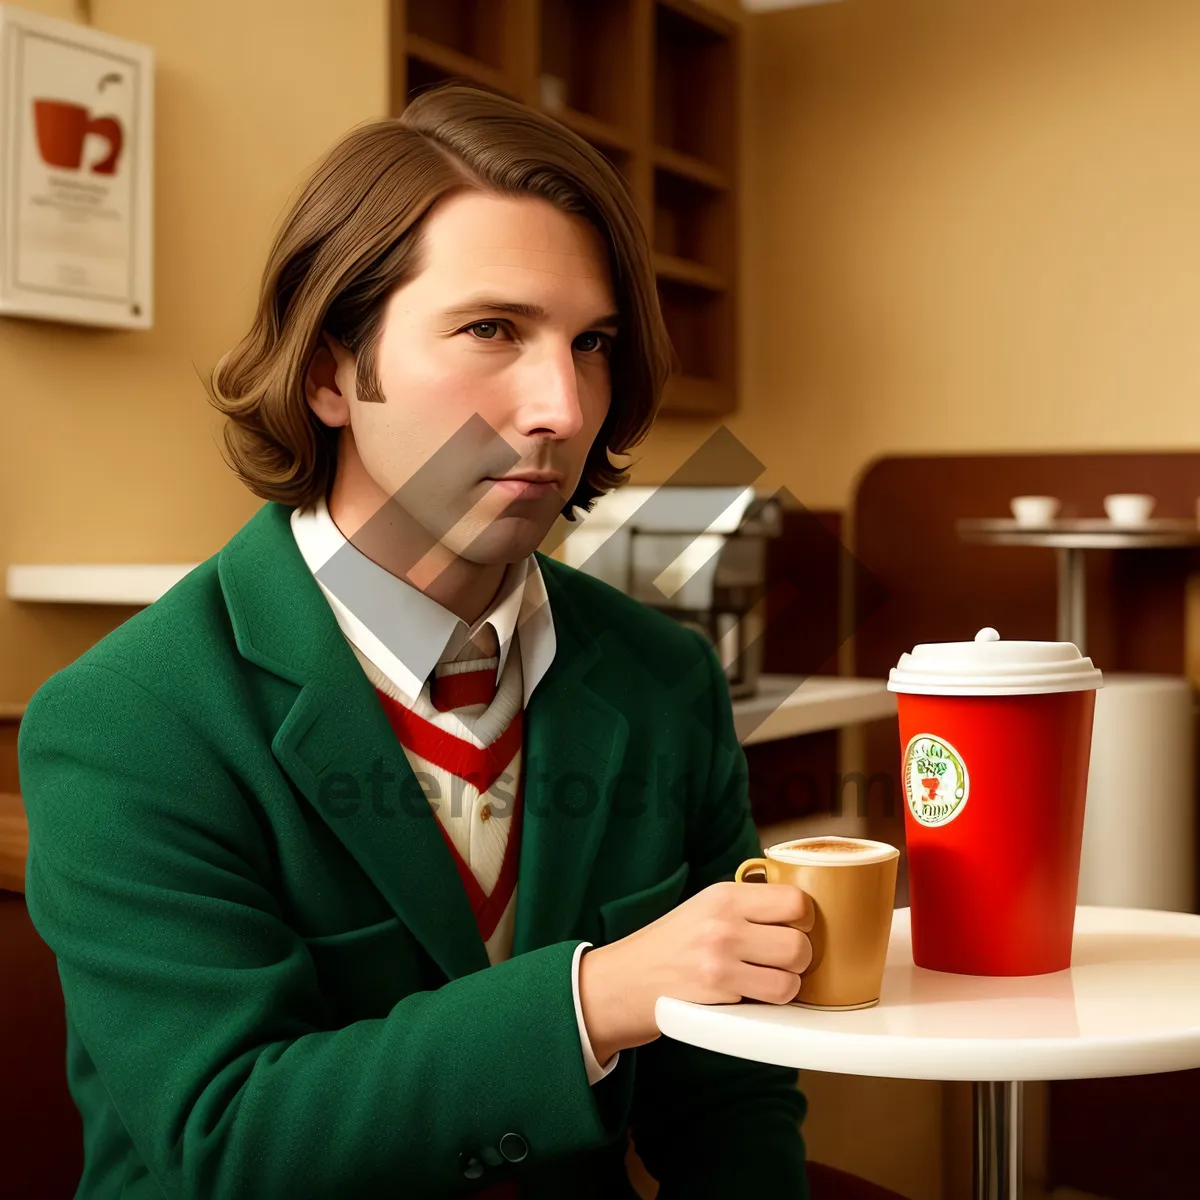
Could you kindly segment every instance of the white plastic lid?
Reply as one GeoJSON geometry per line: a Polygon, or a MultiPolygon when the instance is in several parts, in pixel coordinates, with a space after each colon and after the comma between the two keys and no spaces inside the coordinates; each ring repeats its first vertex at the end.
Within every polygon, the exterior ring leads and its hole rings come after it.
{"type": "Polygon", "coordinates": [[[898,665],[890,671],[888,689],[895,692],[934,695],[981,695],[1036,694],[1095,689],[1103,686],[1102,673],[1070,642],[1004,641],[994,628],[981,629],[973,642],[925,643],[902,655],[898,665]]]}

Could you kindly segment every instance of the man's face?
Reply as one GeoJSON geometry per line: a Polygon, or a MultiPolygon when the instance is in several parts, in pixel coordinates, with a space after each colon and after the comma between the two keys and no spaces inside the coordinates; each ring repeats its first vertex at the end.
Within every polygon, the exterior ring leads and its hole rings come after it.
{"type": "Polygon", "coordinates": [[[588,454],[610,405],[610,350],[616,334],[616,307],[603,240],[591,224],[538,199],[466,192],[444,199],[425,220],[420,272],[389,297],[376,354],[376,372],[385,404],[355,400],[352,359],[338,362],[337,383],[348,402],[349,427],[343,429],[337,472],[341,488],[353,487],[378,510],[392,501],[433,539],[459,557],[478,563],[514,562],[535,550],[578,484],[588,454]]]}

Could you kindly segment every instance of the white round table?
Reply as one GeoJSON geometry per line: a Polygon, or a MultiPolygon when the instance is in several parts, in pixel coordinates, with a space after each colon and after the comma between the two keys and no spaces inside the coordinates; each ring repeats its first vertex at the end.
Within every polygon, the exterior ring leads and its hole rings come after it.
{"type": "Polygon", "coordinates": [[[961,976],[922,969],[913,965],[908,908],[896,909],[879,1006],[855,1012],[828,1012],[748,1001],[731,1005],[701,1005],[662,996],[655,1006],[660,1032],[679,1041],[749,1060],[825,1072],[914,1079],[969,1080],[975,1083],[975,1195],[978,1200],[1018,1200],[1021,1194],[1021,1081],[1124,1076],[1200,1068],[1200,915],[1134,909],[1081,907],[1077,909],[1071,969],[1047,975],[1016,977],[961,976]]]}

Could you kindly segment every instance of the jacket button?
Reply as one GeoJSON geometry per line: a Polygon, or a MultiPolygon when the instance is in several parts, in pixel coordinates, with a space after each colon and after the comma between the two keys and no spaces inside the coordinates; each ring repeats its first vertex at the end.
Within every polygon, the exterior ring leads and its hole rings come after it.
{"type": "Polygon", "coordinates": [[[529,1148],[524,1138],[519,1134],[510,1132],[505,1134],[500,1140],[499,1147],[501,1154],[510,1162],[520,1162],[527,1157],[529,1148]]]}
{"type": "Polygon", "coordinates": [[[482,1148],[480,1155],[485,1165],[489,1167],[496,1167],[501,1165],[505,1161],[499,1151],[494,1147],[489,1145],[482,1148]]]}
{"type": "Polygon", "coordinates": [[[483,1165],[475,1155],[464,1152],[460,1155],[459,1164],[465,1177],[472,1180],[480,1178],[483,1174],[483,1165]]]}

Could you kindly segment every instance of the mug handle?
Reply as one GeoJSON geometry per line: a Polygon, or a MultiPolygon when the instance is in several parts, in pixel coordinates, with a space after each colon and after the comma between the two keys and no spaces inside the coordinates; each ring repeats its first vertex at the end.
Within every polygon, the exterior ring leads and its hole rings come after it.
{"type": "Polygon", "coordinates": [[[91,166],[92,173],[114,175],[123,144],[123,131],[120,122],[109,115],[90,119],[85,128],[85,132],[104,137],[109,143],[109,152],[107,157],[91,166]]]}
{"type": "Polygon", "coordinates": [[[763,858],[751,858],[741,863],[735,873],[735,882],[745,882],[746,873],[761,871],[763,876],[763,882],[766,881],[767,860],[763,858]]]}

